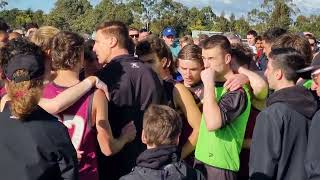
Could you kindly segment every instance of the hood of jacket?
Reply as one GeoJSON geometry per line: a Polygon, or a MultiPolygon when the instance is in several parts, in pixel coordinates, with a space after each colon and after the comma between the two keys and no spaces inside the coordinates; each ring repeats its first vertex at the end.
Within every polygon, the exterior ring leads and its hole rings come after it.
{"type": "Polygon", "coordinates": [[[168,145],[170,146],[163,146],[151,149],[148,149],[143,152],[137,159],[137,166],[154,169],[161,169],[165,166],[169,164],[174,163],[179,161],[178,150],[177,146],[172,146],[168,145]]]}
{"type": "Polygon", "coordinates": [[[292,87],[284,88],[274,92],[275,93],[271,94],[267,100],[267,107],[275,103],[282,103],[286,104],[291,108],[303,115],[309,119],[311,119],[317,110],[318,104],[317,106],[317,101],[314,95],[310,91],[303,87],[299,86],[294,86],[292,87]]]}

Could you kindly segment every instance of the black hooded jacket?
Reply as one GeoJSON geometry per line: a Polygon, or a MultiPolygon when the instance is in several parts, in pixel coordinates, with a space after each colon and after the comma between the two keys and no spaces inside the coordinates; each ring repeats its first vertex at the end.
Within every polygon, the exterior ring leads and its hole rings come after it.
{"type": "Polygon", "coordinates": [[[3,180],[78,180],[78,162],[76,152],[71,141],[66,127],[53,116],[49,114],[39,106],[26,118],[23,120],[19,120],[12,117],[10,109],[7,104],[2,112],[0,112],[0,179],[3,180]]]}
{"type": "Polygon", "coordinates": [[[307,143],[309,123],[317,109],[317,102],[311,92],[302,87],[294,86],[276,91],[267,99],[267,108],[258,115],[253,135],[249,166],[249,171],[250,179],[257,179],[261,180],[265,179],[280,180],[302,180],[306,179],[306,174],[304,168],[304,162],[307,143]]]}
{"type": "Polygon", "coordinates": [[[124,176],[119,180],[205,180],[202,174],[197,170],[193,169],[189,167],[181,161],[180,162],[178,152],[176,146],[164,146],[156,148],[145,150],[137,159],[137,165],[130,174],[124,176]]]}
{"type": "Polygon", "coordinates": [[[320,124],[320,110],[318,110],[316,114],[314,116],[312,120],[311,125],[309,132],[308,143],[306,156],[305,167],[308,179],[313,180],[320,180],[320,142],[319,138],[320,124]]]}

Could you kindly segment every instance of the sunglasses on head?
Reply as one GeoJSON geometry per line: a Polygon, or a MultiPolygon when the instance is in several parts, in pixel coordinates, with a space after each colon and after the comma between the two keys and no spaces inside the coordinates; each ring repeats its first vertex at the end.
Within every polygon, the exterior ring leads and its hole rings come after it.
{"type": "Polygon", "coordinates": [[[135,34],[133,35],[128,35],[132,38],[139,38],[139,34],[135,34]]]}

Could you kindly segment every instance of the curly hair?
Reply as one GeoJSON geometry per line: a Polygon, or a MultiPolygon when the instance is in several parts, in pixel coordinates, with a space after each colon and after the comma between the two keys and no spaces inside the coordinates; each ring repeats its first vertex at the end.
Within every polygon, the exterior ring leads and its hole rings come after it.
{"type": "Polygon", "coordinates": [[[55,35],[52,41],[51,47],[52,65],[53,69],[56,70],[71,70],[75,68],[77,64],[81,62],[81,57],[84,50],[84,39],[79,35],[75,33],[66,31],[62,31],[55,35]]]}
{"type": "Polygon", "coordinates": [[[6,66],[11,58],[17,55],[30,55],[30,54],[43,58],[43,53],[41,49],[35,44],[23,38],[16,38],[18,39],[13,39],[8,42],[4,47],[0,49],[0,66],[2,67],[6,66]]]}

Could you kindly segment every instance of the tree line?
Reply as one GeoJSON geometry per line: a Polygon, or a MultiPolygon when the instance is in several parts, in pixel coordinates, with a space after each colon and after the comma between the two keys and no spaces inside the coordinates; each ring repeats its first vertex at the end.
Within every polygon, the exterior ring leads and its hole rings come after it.
{"type": "MultiPolygon", "coordinates": [[[[103,0],[95,6],[91,5],[89,0],[57,0],[52,10],[47,14],[40,10],[35,11],[14,9],[0,11],[0,18],[2,18],[13,28],[20,28],[25,24],[32,22],[37,23],[39,26],[44,25],[51,25],[61,29],[84,33],[92,33],[96,25],[107,20],[119,20],[125,22],[128,26],[138,28],[146,28],[154,33],[159,34],[164,27],[169,26],[173,26],[180,35],[190,34],[192,30],[203,30],[225,32],[235,32],[244,36],[248,30],[254,29],[261,33],[271,27],[281,27],[295,32],[308,31],[313,32],[316,36],[320,36],[320,15],[314,15],[309,16],[299,15],[300,11],[296,6],[292,0],[263,0],[259,8],[252,9],[247,15],[238,18],[232,13],[228,18],[223,11],[219,16],[214,12],[213,8],[209,6],[199,9],[194,7],[189,8],[181,3],[171,0],[103,0]]],[[[4,0],[0,0],[0,7],[2,9],[9,3],[4,0]]]]}

